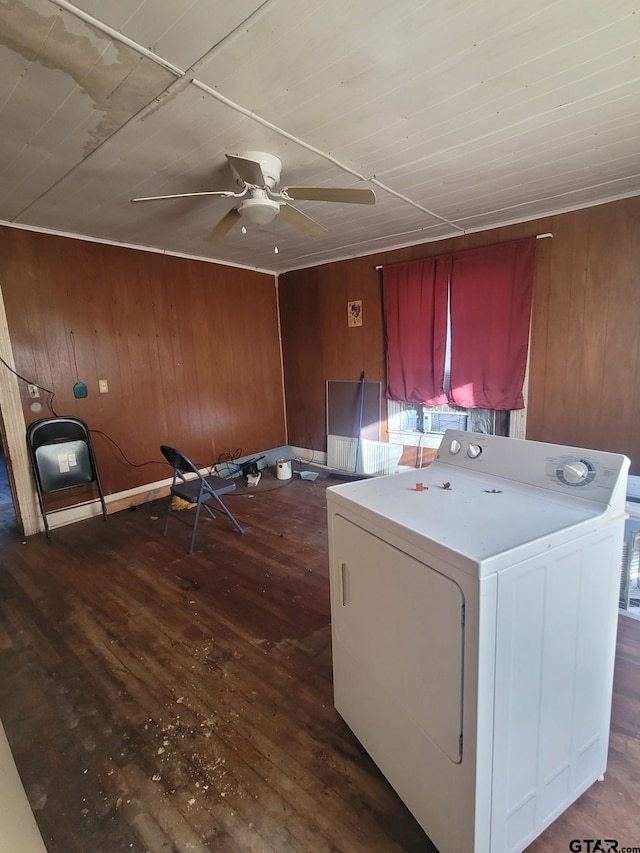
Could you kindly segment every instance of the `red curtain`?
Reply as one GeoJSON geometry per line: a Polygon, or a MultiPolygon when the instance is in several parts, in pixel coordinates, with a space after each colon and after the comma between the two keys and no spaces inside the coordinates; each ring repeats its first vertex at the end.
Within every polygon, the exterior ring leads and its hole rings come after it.
{"type": "Polygon", "coordinates": [[[433,406],[448,402],[443,388],[446,342],[448,283],[448,270],[433,257],[385,267],[383,271],[383,298],[387,354],[387,397],[394,400],[433,406]]]}
{"type": "Polygon", "coordinates": [[[448,402],[462,407],[504,410],[522,409],[524,405],[522,390],[526,368],[535,254],[535,237],[468,251],[451,256],[450,310],[451,334],[451,388],[448,402]]]}

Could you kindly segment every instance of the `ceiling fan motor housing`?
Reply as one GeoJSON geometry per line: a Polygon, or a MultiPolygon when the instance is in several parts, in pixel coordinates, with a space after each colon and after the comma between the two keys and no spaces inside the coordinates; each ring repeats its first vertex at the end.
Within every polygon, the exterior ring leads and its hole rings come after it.
{"type": "Polygon", "coordinates": [[[238,212],[246,218],[251,223],[257,225],[265,225],[271,222],[277,216],[280,211],[280,204],[276,201],[270,199],[266,197],[250,197],[243,200],[238,208],[238,212]]]}
{"type": "MultiPolygon", "coordinates": [[[[258,163],[262,171],[264,178],[264,186],[271,189],[280,181],[282,166],[280,159],[274,155],[268,153],[255,151],[247,151],[239,154],[238,156],[249,161],[254,161],[258,163]]],[[[237,182],[244,186],[244,181],[234,169],[237,182]]]]}

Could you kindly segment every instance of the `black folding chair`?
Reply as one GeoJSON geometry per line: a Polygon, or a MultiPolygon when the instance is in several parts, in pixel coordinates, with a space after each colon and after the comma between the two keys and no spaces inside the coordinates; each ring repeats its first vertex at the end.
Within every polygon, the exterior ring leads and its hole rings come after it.
{"type": "Polygon", "coordinates": [[[160,449],[162,453],[173,468],[173,480],[170,490],[170,498],[164,524],[163,535],[167,535],[169,519],[173,508],[173,498],[175,497],[195,506],[195,513],[189,550],[189,554],[193,553],[197,527],[202,506],[214,520],[216,516],[208,503],[212,502],[226,515],[241,534],[245,532],[221,500],[221,496],[235,490],[235,483],[216,476],[203,476],[196,467],[184,454],[172,447],[162,445],[160,449]],[[189,480],[184,476],[189,473],[197,475],[189,480]]]}
{"type": "Polygon", "coordinates": [[[78,418],[61,416],[34,421],[27,429],[26,438],[37,490],[38,500],[44,523],[45,533],[49,539],[49,530],[43,495],[95,482],[105,522],[107,517],[106,506],[89,431],[86,423],[78,418]]]}

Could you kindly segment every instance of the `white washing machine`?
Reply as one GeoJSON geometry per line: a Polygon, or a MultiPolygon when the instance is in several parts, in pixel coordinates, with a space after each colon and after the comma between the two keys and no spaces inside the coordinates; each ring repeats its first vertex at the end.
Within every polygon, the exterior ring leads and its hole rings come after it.
{"type": "Polygon", "coordinates": [[[518,853],[605,772],[609,732],[628,459],[622,455],[450,430],[446,433],[434,463],[426,469],[340,485],[327,489],[335,707],[442,853],[518,853]]]}

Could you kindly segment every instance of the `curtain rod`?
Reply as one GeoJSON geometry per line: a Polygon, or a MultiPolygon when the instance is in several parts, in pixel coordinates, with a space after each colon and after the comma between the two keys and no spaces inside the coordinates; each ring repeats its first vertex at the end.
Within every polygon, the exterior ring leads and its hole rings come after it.
{"type": "MultiPolygon", "coordinates": [[[[553,234],[550,232],[540,234],[536,235],[536,239],[553,238],[553,234]]],[[[383,269],[383,265],[377,265],[376,267],[375,265],[375,270],[379,270],[383,269]]]]}

